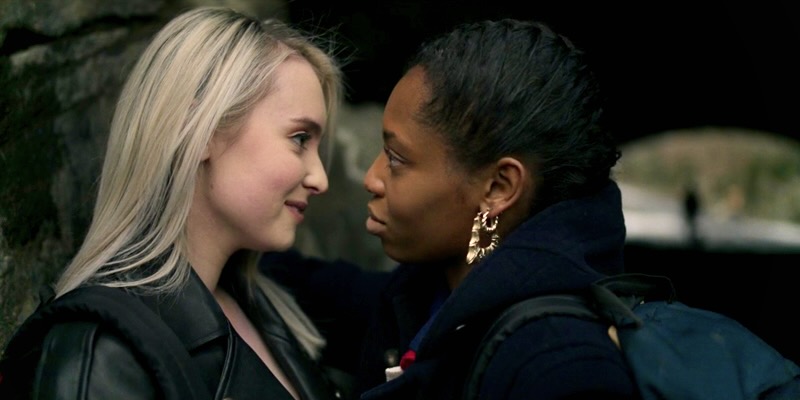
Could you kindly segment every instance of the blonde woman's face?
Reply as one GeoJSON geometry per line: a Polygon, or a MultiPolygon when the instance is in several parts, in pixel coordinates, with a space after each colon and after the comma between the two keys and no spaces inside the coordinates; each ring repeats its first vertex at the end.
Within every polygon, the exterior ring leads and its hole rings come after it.
{"type": "Polygon", "coordinates": [[[241,249],[265,251],[286,249],[293,244],[297,225],[301,222],[310,196],[325,192],[329,184],[319,155],[319,144],[327,116],[322,89],[317,76],[308,62],[298,57],[290,57],[277,68],[274,86],[269,94],[255,106],[247,118],[240,132],[229,137],[217,135],[209,146],[206,159],[201,164],[198,183],[189,223],[190,238],[201,238],[194,243],[207,248],[199,251],[215,249],[223,255],[241,249]]]}

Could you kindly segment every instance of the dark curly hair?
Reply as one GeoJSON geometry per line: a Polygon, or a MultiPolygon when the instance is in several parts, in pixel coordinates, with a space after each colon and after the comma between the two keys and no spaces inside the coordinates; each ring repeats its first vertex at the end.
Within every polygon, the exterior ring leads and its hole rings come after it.
{"type": "Polygon", "coordinates": [[[608,182],[611,170],[621,155],[611,135],[601,127],[602,103],[598,83],[586,63],[584,54],[567,39],[540,22],[505,19],[460,25],[450,32],[422,44],[407,66],[407,70],[415,66],[422,66],[430,93],[429,101],[416,113],[420,121],[442,135],[455,161],[469,172],[509,155],[517,156],[531,168],[538,182],[537,194],[531,207],[532,213],[558,201],[589,194],[608,182]]]}

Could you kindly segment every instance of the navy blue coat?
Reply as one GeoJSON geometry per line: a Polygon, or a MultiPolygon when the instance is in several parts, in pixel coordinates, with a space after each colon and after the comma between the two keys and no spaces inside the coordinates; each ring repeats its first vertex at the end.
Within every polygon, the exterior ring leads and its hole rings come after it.
{"type": "MultiPolygon", "coordinates": [[[[419,346],[416,361],[397,378],[385,383],[384,369],[395,364],[430,314],[430,307],[437,289],[443,285],[443,273],[432,266],[400,265],[388,275],[360,272],[358,268],[339,263],[284,258],[280,263],[291,268],[276,268],[276,278],[294,288],[300,302],[329,338],[328,361],[357,374],[362,399],[457,399],[461,397],[468,371],[478,342],[492,320],[507,306],[519,300],[539,294],[583,290],[592,282],[606,274],[622,272],[625,229],[618,186],[612,182],[596,195],[555,204],[527,220],[503,240],[498,248],[471,271],[445,301],[419,346]]],[[[608,336],[606,325],[572,318],[553,316],[527,324],[504,341],[487,367],[481,389],[481,399],[560,399],[637,398],[635,385],[620,353],[608,336]]]]}

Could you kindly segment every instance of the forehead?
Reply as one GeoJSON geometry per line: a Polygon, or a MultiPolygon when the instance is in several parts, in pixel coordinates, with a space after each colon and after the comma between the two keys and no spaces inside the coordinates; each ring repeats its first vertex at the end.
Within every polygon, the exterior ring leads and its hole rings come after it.
{"type": "Polygon", "coordinates": [[[387,101],[387,111],[391,111],[392,113],[405,118],[414,119],[416,115],[423,105],[429,98],[430,92],[425,80],[425,75],[423,70],[419,67],[414,67],[405,74],[398,82],[393,89],[387,101]]]}
{"type": "Polygon", "coordinates": [[[410,157],[426,155],[435,155],[439,157],[445,154],[439,154],[445,147],[440,135],[435,132],[433,128],[421,122],[418,114],[427,100],[429,91],[425,84],[424,75],[421,69],[416,68],[411,70],[399,80],[389,97],[386,104],[383,117],[384,136],[387,143],[401,148],[397,150],[404,151],[410,157]]]}
{"type": "Polygon", "coordinates": [[[319,100],[323,100],[323,94],[321,84],[314,69],[306,59],[298,56],[291,56],[286,59],[276,68],[275,72],[274,89],[284,97],[284,100],[293,100],[301,103],[306,100],[310,96],[315,97],[319,97],[319,100]]]}
{"type": "Polygon", "coordinates": [[[321,127],[325,124],[327,113],[323,92],[315,71],[307,60],[293,56],[288,58],[276,68],[272,89],[268,93],[257,108],[275,117],[277,121],[288,120],[297,121],[306,120],[321,127]]]}

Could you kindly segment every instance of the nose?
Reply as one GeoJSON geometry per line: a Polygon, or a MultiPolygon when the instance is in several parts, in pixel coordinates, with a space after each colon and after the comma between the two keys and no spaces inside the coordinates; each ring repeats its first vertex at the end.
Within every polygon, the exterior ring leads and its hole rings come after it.
{"type": "Polygon", "coordinates": [[[308,189],[314,194],[322,194],[328,190],[328,178],[323,164],[318,154],[315,153],[314,155],[310,157],[308,168],[308,172],[303,181],[303,186],[308,189]]]}
{"type": "Polygon", "coordinates": [[[366,190],[374,196],[383,196],[385,187],[384,188],[384,183],[381,177],[381,171],[386,171],[385,158],[383,151],[377,155],[377,156],[367,171],[363,182],[366,190]]]}

